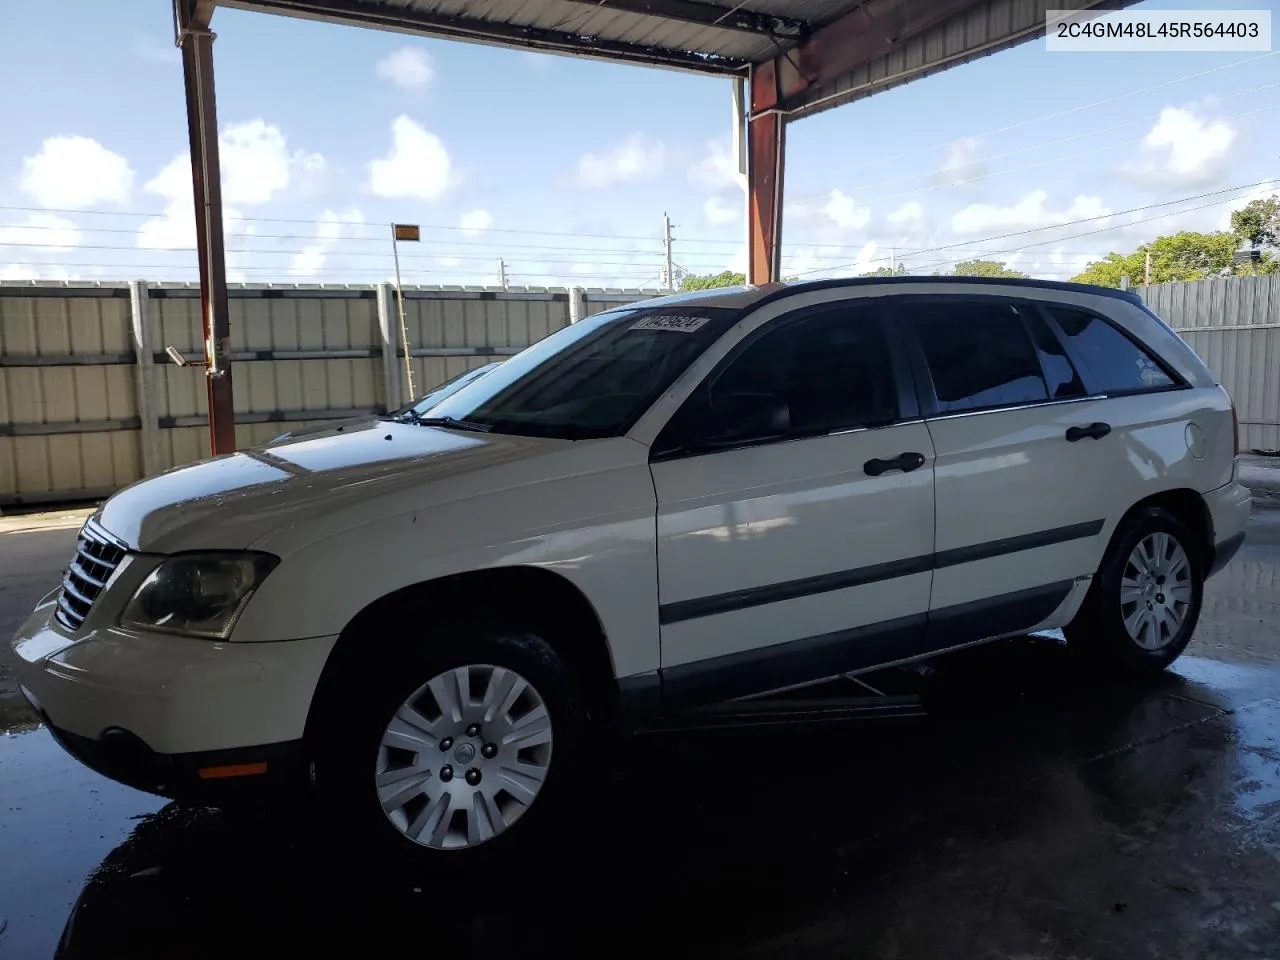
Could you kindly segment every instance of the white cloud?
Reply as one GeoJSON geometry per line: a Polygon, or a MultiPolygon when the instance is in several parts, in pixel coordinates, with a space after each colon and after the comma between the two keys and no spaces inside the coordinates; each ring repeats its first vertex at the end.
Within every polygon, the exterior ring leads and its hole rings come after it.
{"type": "Polygon", "coordinates": [[[341,240],[359,235],[358,227],[363,224],[364,219],[360,210],[353,206],[344,211],[324,210],[316,222],[315,242],[305,244],[301,250],[293,255],[290,266],[290,273],[295,276],[316,276],[321,272],[333,247],[341,240]]]}
{"type": "Polygon", "coordinates": [[[1193,111],[1167,106],[1142,142],[1142,149],[1147,158],[1142,161],[1124,165],[1120,170],[1132,178],[1156,187],[1182,187],[1210,184],[1220,179],[1231,157],[1231,150],[1237,139],[1237,131],[1224,121],[1209,121],[1196,116],[1193,111]]]}
{"type": "Polygon", "coordinates": [[[666,157],[666,148],[661,141],[648,141],[641,133],[634,133],[620,144],[602,153],[588,153],[579,158],[577,170],[579,184],[591,188],[606,188],[619,183],[652,179],[662,171],[666,157]]]}
{"type": "Polygon", "coordinates": [[[429,202],[438,199],[450,185],[452,170],[450,158],[441,139],[405,115],[401,115],[392,122],[392,148],[385,158],[372,160],[369,164],[369,188],[375,195],[388,198],[415,197],[429,202]]]}
{"type": "Polygon", "coordinates": [[[957,140],[948,145],[946,154],[941,165],[934,175],[935,182],[951,186],[963,186],[971,181],[982,177],[985,173],[985,165],[980,158],[982,142],[979,138],[968,137],[957,140]]]}
{"type": "Polygon", "coordinates": [[[851,231],[862,229],[868,224],[871,218],[870,208],[857,206],[855,199],[834,188],[821,211],[841,230],[851,231]]]}
{"type": "Polygon", "coordinates": [[[49,208],[68,208],[87,207],[103,202],[127,204],[132,188],[134,172],[125,158],[107,149],[95,140],[80,136],[56,136],[45,139],[36,155],[24,157],[19,188],[41,206],[49,208]]]}
{"type": "Polygon", "coordinates": [[[735,222],[742,216],[743,206],[741,201],[727,200],[717,196],[707,198],[703,206],[703,211],[706,218],[712,225],[723,225],[735,222]]]}
{"type": "Polygon", "coordinates": [[[917,201],[908,201],[896,210],[888,214],[886,218],[890,226],[901,228],[920,222],[923,218],[923,206],[917,201]]]}
{"type": "Polygon", "coordinates": [[[748,251],[745,243],[738,248],[725,265],[723,268],[732,272],[745,274],[748,266],[748,251]]]}
{"type": "Polygon", "coordinates": [[[1034,190],[1012,206],[1001,206],[980,203],[967,206],[956,213],[952,219],[951,228],[954,233],[963,235],[1050,226],[1088,218],[1107,217],[1111,212],[1097,196],[1079,195],[1066,210],[1055,210],[1050,207],[1048,193],[1044,190],[1034,190]]]}
{"type": "Polygon", "coordinates": [[[133,50],[135,57],[150,62],[176,65],[181,62],[181,53],[175,44],[157,38],[149,34],[138,34],[135,39],[133,50]]]}
{"type": "Polygon", "coordinates": [[[477,208],[461,214],[459,225],[465,234],[471,236],[477,235],[490,227],[494,221],[490,212],[482,208],[477,208]]]}
{"type": "Polygon", "coordinates": [[[289,186],[291,174],[290,159],[284,135],[278,127],[256,119],[247,122],[225,126],[219,138],[224,200],[230,204],[259,205],[270,201],[275,194],[289,186]]]}
{"type": "Polygon", "coordinates": [[[69,272],[66,268],[56,264],[40,263],[21,263],[13,262],[0,267],[0,281],[48,280],[57,281],[73,281],[81,279],[80,274],[69,272]]]}
{"type": "Polygon", "coordinates": [[[75,223],[63,217],[41,212],[31,214],[21,223],[0,225],[0,247],[7,245],[16,245],[28,247],[38,244],[37,249],[46,252],[63,252],[81,245],[82,233],[75,223]]]}
{"type": "Polygon", "coordinates": [[[396,50],[379,60],[375,67],[376,76],[402,89],[411,90],[420,90],[426,88],[433,80],[435,76],[434,64],[425,51],[418,47],[407,46],[396,50]]]}
{"type": "MultiPolygon", "coordinates": [[[[183,249],[196,247],[196,231],[190,161],[185,154],[172,159],[158,174],[143,186],[143,191],[164,198],[166,202],[164,215],[146,220],[139,229],[136,246],[146,249],[183,249]]],[[[247,232],[241,211],[223,204],[224,233],[228,236],[247,232]]],[[[224,181],[229,173],[224,164],[224,181]]],[[[224,202],[227,193],[224,189],[224,202]]]]}
{"type": "Polygon", "coordinates": [[[722,139],[707,141],[705,155],[688,169],[688,179],[693,183],[719,191],[732,187],[745,188],[745,179],[738,171],[736,159],[732,155],[730,145],[722,139]]]}

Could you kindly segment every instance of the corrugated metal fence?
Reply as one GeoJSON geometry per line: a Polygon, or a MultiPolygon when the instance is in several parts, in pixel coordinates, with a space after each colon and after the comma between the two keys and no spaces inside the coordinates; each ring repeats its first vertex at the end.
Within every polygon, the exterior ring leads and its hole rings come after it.
{"type": "MultiPolygon", "coordinates": [[[[208,456],[207,407],[203,368],[173,364],[164,351],[171,345],[193,360],[203,356],[198,290],[190,284],[0,284],[0,504],[96,498],[150,474],[208,456]]],[[[241,447],[261,442],[299,424],[387,411],[408,401],[395,292],[386,284],[373,287],[232,287],[230,300],[237,440],[241,447]]],[[[415,392],[420,395],[459,372],[517,352],[579,317],[654,295],[635,290],[440,288],[405,288],[405,315],[415,392]]]]}
{"type": "Polygon", "coordinates": [[[1135,287],[1148,306],[1171,324],[1216,374],[1233,397],[1239,418],[1242,450],[1280,450],[1280,275],[1253,277],[1225,278],[1135,287]]]}
{"type": "MultiPolygon", "coordinates": [[[[172,345],[194,360],[202,355],[198,291],[191,284],[0,284],[0,504],[96,498],[145,476],[208,455],[204,371],[171,363],[163,350],[172,345]]],[[[238,444],[253,445],[300,424],[384,411],[408,401],[394,291],[386,284],[375,287],[234,287],[230,292],[238,444]]],[[[1221,279],[1136,288],[1147,303],[1174,326],[1217,374],[1237,402],[1244,449],[1280,449],[1280,276],[1221,279]]],[[[406,323],[416,392],[421,394],[458,372],[516,352],[579,317],[653,295],[644,291],[540,289],[517,290],[418,287],[405,290],[406,323]]]]}

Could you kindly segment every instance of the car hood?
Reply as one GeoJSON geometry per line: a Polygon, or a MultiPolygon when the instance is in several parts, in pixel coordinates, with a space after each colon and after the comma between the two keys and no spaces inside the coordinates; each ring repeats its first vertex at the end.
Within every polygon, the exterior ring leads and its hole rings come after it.
{"type": "MultiPolygon", "coordinates": [[[[430,504],[437,482],[467,474],[467,488],[474,489],[474,475],[558,452],[574,445],[570,441],[478,433],[371,419],[339,424],[328,429],[180,467],[132,485],[108,499],[97,516],[102,526],[132,549],[160,554],[185,550],[242,549],[283,525],[308,521],[322,514],[328,519],[358,503],[364,509],[385,498],[391,501],[385,510],[411,510],[430,504]]],[[[507,472],[506,486],[549,478],[545,464],[535,470],[507,472]]]]}

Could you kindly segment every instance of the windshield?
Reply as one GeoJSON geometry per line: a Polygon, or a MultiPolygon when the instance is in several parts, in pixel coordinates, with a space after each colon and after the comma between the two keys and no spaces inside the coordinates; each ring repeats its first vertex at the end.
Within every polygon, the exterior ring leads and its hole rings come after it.
{"type": "Polygon", "coordinates": [[[667,306],[648,310],[633,308],[604,312],[559,330],[428,409],[417,410],[425,419],[451,419],[489,428],[492,432],[575,439],[611,437],[624,433],[669,385],[712,343],[740,317],[740,311],[721,308],[667,306]]]}
{"type": "Polygon", "coordinates": [[[473,369],[467,370],[445,381],[420,399],[391,415],[394,417],[410,419],[415,415],[420,416],[437,404],[472,382],[487,374],[500,365],[502,361],[497,361],[473,369]]]}

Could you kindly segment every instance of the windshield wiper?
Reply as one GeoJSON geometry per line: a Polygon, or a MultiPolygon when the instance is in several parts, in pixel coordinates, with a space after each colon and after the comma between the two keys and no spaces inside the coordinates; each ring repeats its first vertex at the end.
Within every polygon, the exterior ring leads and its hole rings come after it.
{"type": "Polygon", "coordinates": [[[491,431],[492,427],[488,424],[448,416],[440,417],[424,417],[414,412],[407,422],[425,426],[437,426],[454,429],[486,433],[491,431]]]}

